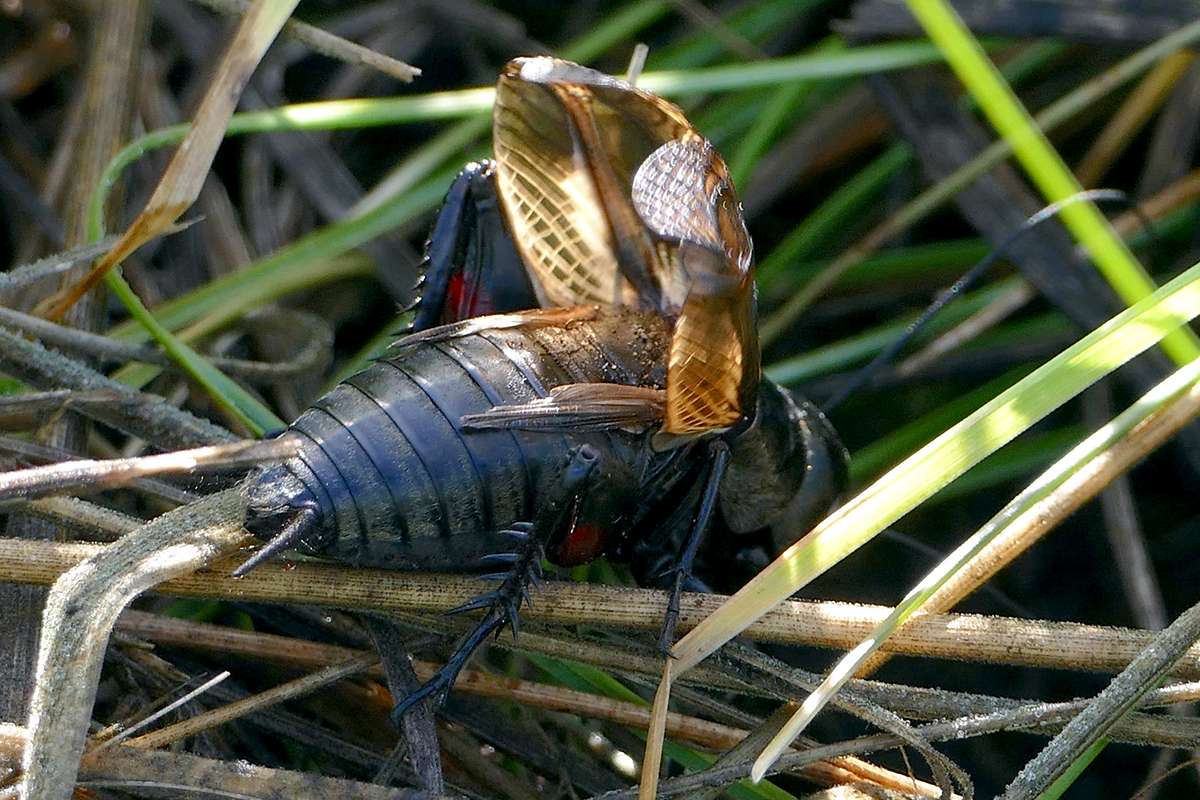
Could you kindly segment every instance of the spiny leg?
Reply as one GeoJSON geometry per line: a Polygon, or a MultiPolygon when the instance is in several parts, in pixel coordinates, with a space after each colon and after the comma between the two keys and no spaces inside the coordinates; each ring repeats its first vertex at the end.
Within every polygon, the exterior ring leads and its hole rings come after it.
{"type": "Polygon", "coordinates": [[[697,552],[714,513],[719,487],[729,462],[730,451],[726,442],[718,437],[708,445],[709,468],[696,516],[678,556],[674,569],[674,579],[659,641],[659,649],[668,655],[674,642],[680,609],[680,599],[682,591],[692,580],[691,573],[697,552]]]}
{"type": "Polygon", "coordinates": [[[494,590],[471,600],[448,613],[452,614],[483,608],[487,609],[483,618],[474,629],[461,640],[445,665],[427,682],[396,705],[392,713],[392,720],[398,725],[406,712],[418,702],[449,690],[473,653],[487,638],[507,625],[516,637],[518,629],[518,613],[523,602],[528,603],[530,585],[535,584],[541,575],[541,563],[547,538],[560,530],[579,501],[598,461],[596,450],[588,445],[582,445],[573,451],[562,475],[559,500],[547,506],[536,523],[518,523],[502,533],[519,544],[518,551],[487,556],[485,560],[510,566],[507,571],[483,577],[500,580],[500,585],[494,590]]]}
{"type": "Polygon", "coordinates": [[[470,163],[459,173],[446,195],[429,238],[420,292],[412,327],[412,332],[420,332],[440,325],[481,315],[535,308],[538,303],[520,256],[505,225],[497,198],[493,165],[488,161],[470,163]]]}

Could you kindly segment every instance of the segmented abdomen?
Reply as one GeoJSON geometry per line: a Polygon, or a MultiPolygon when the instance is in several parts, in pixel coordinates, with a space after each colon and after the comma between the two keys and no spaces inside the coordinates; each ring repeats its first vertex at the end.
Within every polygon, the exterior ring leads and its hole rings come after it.
{"type": "Polygon", "coordinates": [[[302,439],[300,456],[262,472],[249,494],[248,527],[259,532],[268,518],[276,524],[305,504],[320,512],[319,532],[305,541],[308,550],[358,564],[403,568],[476,569],[480,557],[504,548],[498,531],[518,520],[528,520],[553,486],[573,444],[586,440],[616,458],[628,460],[637,447],[634,437],[620,432],[580,435],[551,432],[491,430],[463,432],[459,421],[464,415],[485,412],[495,405],[527,402],[564,383],[595,381],[640,382],[651,381],[663,354],[645,335],[640,348],[614,344],[618,335],[630,336],[629,324],[650,325],[649,339],[657,339],[661,323],[633,312],[620,312],[624,325],[614,320],[562,329],[492,331],[398,349],[345,381],[303,413],[289,428],[302,439]]]}

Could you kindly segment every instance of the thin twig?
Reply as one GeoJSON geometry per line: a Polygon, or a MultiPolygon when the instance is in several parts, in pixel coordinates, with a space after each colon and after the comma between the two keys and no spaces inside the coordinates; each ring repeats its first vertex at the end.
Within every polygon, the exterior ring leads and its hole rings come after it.
{"type": "Polygon", "coordinates": [[[212,678],[135,723],[98,743],[89,752],[93,754],[116,744],[132,736],[138,731],[200,696],[228,678],[231,674],[227,671],[223,671],[212,678]]]}
{"type": "Polygon", "coordinates": [[[376,653],[363,653],[314,673],[184,720],[166,727],[131,739],[127,742],[128,746],[146,749],[157,749],[287,700],[307,694],[325,686],[366,670],[379,662],[376,653]]]}
{"type": "Polygon", "coordinates": [[[116,459],[68,461],[20,470],[15,470],[0,474],[0,501],[28,498],[41,495],[85,490],[90,492],[127,485],[135,479],[168,474],[188,474],[207,469],[232,469],[288,459],[298,452],[299,442],[290,435],[271,440],[249,440],[154,455],[116,459]]]}
{"type": "MultiPolygon", "coordinates": [[[[407,751],[422,788],[436,794],[443,792],[444,784],[435,716],[435,701],[427,700],[411,708],[400,723],[407,751]]],[[[421,680],[428,680],[432,675],[418,676],[400,629],[394,622],[368,615],[364,619],[376,648],[380,655],[389,690],[397,701],[420,688],[421,680]]]]}
{"type": "MultiPolygon", "coordinates": [[[[0,453],[10,457],[23,467],[27,465],[57,465],[79,460],[76,454],[28,440],[0,435],[0,453]]],[[[168,483],[153,478],[131,475],[124,484],[173,505],[184,505],[198,499],[197,495],[168,483]]],[[[27,473],[31,470],[22,468],[21,472],[0,473],[0,486],[4,485],[6,479],[10,476],[27,473]]],[[[20,494],[21,499],[31,499],[41,494],[56,493],[43,491],[32,491],[20,494]]],[[[82,491],[90,491],[93,487],[86,483],[78,487],[82,491]]],[[[13,498],[0,497],[0,501],[12,502],[13,498]]],[[[70,486],[64,484],[61,493],[70,486]]],[[[41,466],[32,469],[46,469],[41,466]]]]}
{"type": "MultiPolygon", "coordinates": [[[[292,19],[283,25],[282,34],[309,47],[314,51],[347,63],[364,65],[407,83],[422,74],[422,70],[311,25],[292,19]]],[[[192,0],[199,4],[226,15],[244,15],[250,4],[248,0],[192,0]]]]}

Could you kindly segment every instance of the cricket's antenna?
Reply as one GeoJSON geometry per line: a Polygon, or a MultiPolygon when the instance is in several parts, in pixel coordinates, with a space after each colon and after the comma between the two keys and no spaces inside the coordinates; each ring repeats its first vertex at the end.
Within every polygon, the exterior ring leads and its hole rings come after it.
{"type": "Polygon", "coordinates": [[[643,43],[637,43],[634,48],[627,71],[625,79],[631,86],[636,86],[637,81],[644,67],[649,50],[649,47],[643,43]]]}
{"type": "Polygon", "coordinates": [[[264,546],[248,559],[232,571],[232,576],[241,577],[284,550],[291,549],[298,544],[311,527],[317,516],[316,509],[305,507],[298,511],[279,534],[270,539],[264,546]]]}

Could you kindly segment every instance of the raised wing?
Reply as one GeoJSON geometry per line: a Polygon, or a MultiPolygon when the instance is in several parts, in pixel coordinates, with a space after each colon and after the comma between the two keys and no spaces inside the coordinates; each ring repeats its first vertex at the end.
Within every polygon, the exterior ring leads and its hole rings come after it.
{"type": "Polygon", "coordinates": [[[507,64],[498,82],[494,114],[495,180],[508,226],[529,270],[542,307],[600,303],[655,309],[675,322],[670,354],[662,442],[735,426],[752,404],[760,372],[754,313],[751,245],[725,163],[675,105],[605,74],[551,57],[517,59],[507,64]]]}
{"type": "Polygon", "coordinates": [[[683,113],[674,105],[605,74],[551,57],[519,58],[507,64],[498,81],[493,121],[493,137],[497,184],[511,232],[531,272],[539,299],[544,306],[602,303],[659,308],[664,273],[671,266],[629,203],[634,172],[663,143],[695,134],[683,113]]]}
{"type": "Polygon", "coordinates": [[[675,245],[676,268],[672,272],[676,282],[665,295],[667,310],[677,313],[668,362],[666,417],[662,433],[684,435],[730,427],[740,420],[744,410],[752,408],[754,392],[760,379],[760,357],[755,325],[755,298],[752,274],[752,245],[725,165],[708,140],[693,138],[663,144],[640,165],[632,186],[632,203],[648,228],[659,240],[675,245]]]}

